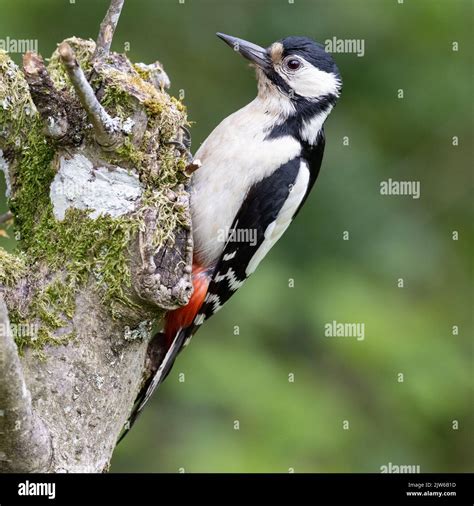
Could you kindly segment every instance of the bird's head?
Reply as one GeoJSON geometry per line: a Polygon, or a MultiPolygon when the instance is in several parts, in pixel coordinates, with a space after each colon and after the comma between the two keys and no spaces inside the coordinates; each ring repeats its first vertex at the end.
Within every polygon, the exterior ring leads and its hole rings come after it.
{"type": "Polygon", "coordinates": [[[220,33],[216,34],[236,51],[254,64],[257,69],[257,74],[261,89],[268,93],[276,92],[284,95],[294,102],[303,101],[329,101],[334,103],[338,97],[342,86],[341,76],[337,67],[331,56],[324,49],[322,45],[308,38],[291,36],[278,41],[272,44],[267,48],[263,48],[250,42],[220,33]]]}

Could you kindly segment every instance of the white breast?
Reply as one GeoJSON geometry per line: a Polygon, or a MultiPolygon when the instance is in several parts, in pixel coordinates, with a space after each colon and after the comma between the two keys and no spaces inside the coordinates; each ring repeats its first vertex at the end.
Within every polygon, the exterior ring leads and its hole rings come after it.
{"type": "Polygon", "coordinates": [[[191,208],[194,231],[195,253],[204,265],[211,265],[219,258],[225,243],[225,237],[250,187],[256,182],[271,174],[279,166],[300,155],[301,149],[300,143],[290,136],[265,141],[266,130],[274,123],[275,118],[267,113],[261,102],[258,98],[245,107],[225,119],[210,135],[195,155],[203,164],[193,177],[191,195],[191,208]]]}

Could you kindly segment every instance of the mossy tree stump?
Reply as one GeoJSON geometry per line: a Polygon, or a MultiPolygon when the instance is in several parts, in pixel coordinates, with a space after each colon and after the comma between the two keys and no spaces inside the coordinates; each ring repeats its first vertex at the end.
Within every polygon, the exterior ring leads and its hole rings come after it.
{"type": "Polygon", "coordinates": [[[140,387],[155,368],[160,342],[152,339],[153,329],[166,311],[187,303],[191,294],[192,243],[185,155],[177,149],[187,121],[183,104],[166,94],[167,77],[160,64],[132,64],[126,56],[110,52],[110,44],[124,0],[112,0],[96,43],[71,37],[58,46],[47,66],[38,54],[26,53],[20,70],[5,53],[0,53],[0,166],[6,174],[8,196],[20,252],[13,256],[0,248],[0,471],[33,472],[99,472],[107,469],[117,438],[127,418],[140,387]]]}

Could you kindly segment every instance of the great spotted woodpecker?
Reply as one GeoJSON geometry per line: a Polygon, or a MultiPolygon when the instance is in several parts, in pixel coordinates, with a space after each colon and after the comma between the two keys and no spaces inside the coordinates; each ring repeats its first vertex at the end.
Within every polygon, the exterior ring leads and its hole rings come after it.
{"type": "Polygon", "coordinates": [[[286,230],[302,206],[314,184],[320,169],[325,144],[324,123],[339,97],[342,84],[340,74],[331,56],[325,52],[321,45],[306,37],[289,37],[273,43],[266,49],[241,39],[218,33],[219,37],[257,67],[258,96],[246,106],[224,119],[207,138],[195,155],[202,165],[193,176],[191,187],[191,208],[194,244],[193,293],[187,306],[168,313],[164,329],[167,345],[167,353],[155,375],[138,398],[134,412],[129,421],[129,427],[151,395],[170,370],[178,353],[188,342],[203,322],[217,312],[255,270],[261,261],[286,230]]]}

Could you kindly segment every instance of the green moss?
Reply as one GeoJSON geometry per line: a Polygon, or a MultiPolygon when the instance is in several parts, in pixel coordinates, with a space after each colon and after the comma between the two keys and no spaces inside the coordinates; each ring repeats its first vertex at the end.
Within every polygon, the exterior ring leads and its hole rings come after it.
{"type": "Polygon", "coordinates": [[[134,145],[130,139],[126,138],[124,143],[116,149],[115,153],[119,156],[119,159],[129,161],[140,173],[140,169],[143,165],[145,157],[144,153],[134,145]]]}
{"type": "Polygon", "coordinates": [[[106,215],[93,219],[89,219],[87,210],[69,209],[63,221],[59,222],[54,219],[50,205],[48,211],[48,224],[37,231],[36,236],[35,247],[28,250],[33,257],[41,260],[45,260],[52,269],[60,269],[65,266],[69,274],[68,283],[70,287],[76,287],[85,283],[92,274],[101,290],[104,303],[120,302],[131,305],[123,290],[131,286],[131,281],[126,254],[133,235],[138,229],[139,224],[131,217],[112,218],[106,215]]]}
{"type": "Polygon", "coordinates": [[[137,65],[133,65],[134,70],[138,73],[141,79],[145,81],[149,81],[151,77],[150,71],[147,70],[142,67],[143,66],[137,65]]]}
{"type": "Polygon", "coordinates": [[[156,99],[149,99],[144,102],[145,108],[146,108],[148,113],[151,117],[155,119],[159,119],[164,109],[165,108],[163,103],[156,99]]]}
{"type": "Polygon", "coordinates": [[[0,135],[4,140],[5,146],[15,151],[19,150],[24,143],[26,135],[29,129],[29,124],[34,123],[34,114],[35,108],[30,96],[28,86],[22,72],[18,67],[9,57],[5,52],[0,51],[0,135]]]}
{"type": "Polygon", "coordinates": [[[21,277],[25,275],[27,269],[25,259],[23,254],[15,255],[10,254],[2,248],[0,246],[0,284],[7,286],[14,286],[21,277]]]}
{"type": "MultiPolygon", "coordinates": [[[[88,217],[88,212],[69,208],[63,221],[59,222],[54,219],[51,204],[48,205],[40,225],[34,232],[35,239],[25,247],[25,253],[31,265],[47,264],[50,271],[59,273],[43,287],[35,293],[27,314],[18,315],[17,322],[39,322],[40,328],[37,338],[33,344],[36,349],[41,349],[46,343],[53,344],[65,342],[73,336],[69,333],[58,338],[56,333],[60,329],[67,327],[75,312],[75,300],[78,290],[86,284],[91,277],[95,280],[98,293],[105,307],[109,308],[112,316],[116,317],[120,315],[124,308],[135,306],[126,293],[131,286],[131,275],[126,255],[133,236],[137,231],[139,226],[137,219],[132,217],[114,218],[107,216],[101,216],[93,220],[88,217]]],[[[7,273],[5,277],[11,278],[11,274],[7,273]]],[[[17,344],[24,346],[26,341],[17,344]]]]}
{"type": "Polygon", "coordinates": [[[36,241],[35,234],[42,224],[47,214],[47,210],[50,202],[49,197],[49,188],[55,174],[52,162],[55,152],[50,142],[46,140],[42,132],[42,124],[37,119],[30,129],[15,175],[15,190],[14,197],[10,202],[10,206],[16,217],[15,222],[16,233],[22,249],[27,250],[36,241]]]}
{"type": "Polygon", "coordinates": [[[134,110],[133,98],[123,89],[118,86],[113,85],[109,85],[106,90],[102,103],[102,104],[110,115],[114,117],[118,117],[124,120],[132,114],[134,110]]]}
{"type": "Polygon", "coordinates": [[[179,100],[174,97],[170,97],[171,102],[175,105],[178,110],[179,111],[185,114],[187,111],[186,106],[179,100]]]}
{"type": "Polygon", "coordinates": [[[61,335],[57,332],[69,326],[75,310],[75,287],[69,286],[67,280],[54,279],[41,290],[36,292],[26,313],[20,314],[18,309],[10,309],[10,322],[17,328],[27,328],[28,332],[17,332],[14,337],[21,354],[26,346],[34,349],[39,355],[43,356],[42,350],[45,344],[65,344],[77,336],[74,331],[63,331],[61,335]]]}
{"type": "Polygon", "coordinates": [[[123,106],[130,101],[130,96],[123,89],[118,86],[109,85],[101,102],[104,107],[108,110],[119,106],[123,106]]]}

